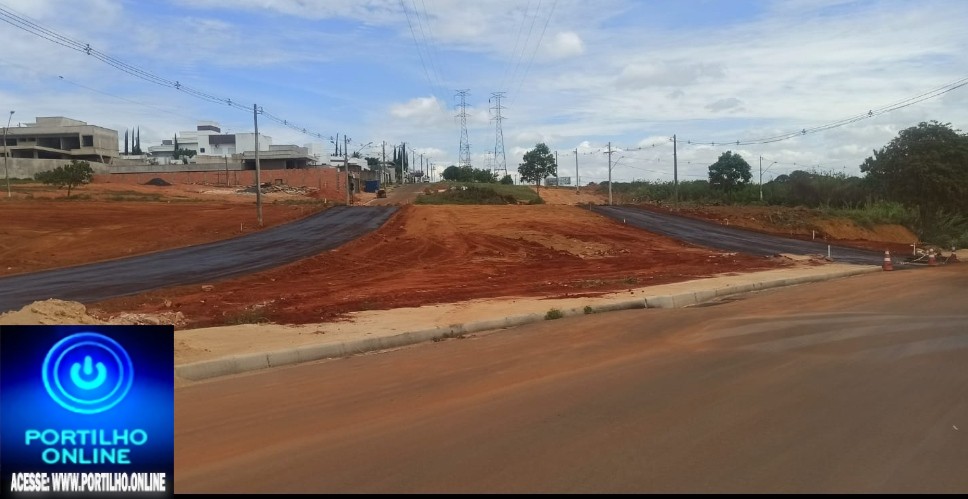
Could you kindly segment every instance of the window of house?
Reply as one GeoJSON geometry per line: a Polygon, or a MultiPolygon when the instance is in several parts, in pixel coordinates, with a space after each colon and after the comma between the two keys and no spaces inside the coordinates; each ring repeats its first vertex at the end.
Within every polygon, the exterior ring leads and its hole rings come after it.
{"type": "Polygon", "coordinates": [[[92,135],[85,135],[83,136],[82,137],[82,145],[85,147],[93,147],[94,143],[92,135]]]}
{"type": "Polygon", "coordinates": [[[200,148],[200,153],[205,153],[205,148],[200,148]]]}

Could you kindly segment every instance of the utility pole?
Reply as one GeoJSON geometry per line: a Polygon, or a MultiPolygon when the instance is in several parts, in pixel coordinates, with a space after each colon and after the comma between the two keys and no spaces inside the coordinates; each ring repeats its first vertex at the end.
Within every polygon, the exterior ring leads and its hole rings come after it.
{"type": "Polygon", "coordinates": [[[470,148],[467,130],[466,117],[467,119],[466,106],[466,97],[470,91],[465,89],[466,90],[458,90],[456,95],[460,97],[460,103],[459,105],[460,111],[457,116],[461,121],[461,130],[459,156],[459,167],[471,167],[470,148]]]}
{"type": "Polygon", "coordinates": [[[350,140],[344,133],[344,146],[343,150],[344,156],[344,166],[346,173],[346,185],[344,186],[346,191],[346,198],[345,202],[346,206],[350,206],[351,200],[350,189],[351,183],[351,179],[348,161],[349,158],[348,153],[348,144],[350,140]]]}
{"type": "Polygon", "coordinates": [[[762,161],[763,159],[761,154],[759,157],[759,198],[761,202],[763,201],[762,180],[762,161]]]}
{"type": "Polygon", "coordinates": [[[420,171],[422,175],[420,176],[422,177],[427,174],[427,173],[424,167],[424,156],[421,152],[420,157],[420,171]]]}
{"type": "Polygon", "coordinates": [[[380,187],[383,188],[385,179],[385,161],[386,157],[385,150],[386,143],[387,142],[383,141],[382,146],[382,155],[381,170],[380,187]]]}
{"type": "Polygon", "coordinates": [[[10,110],[8,117],[8,121],[6,126],[4,129],[3,139],[4,151],[4,165],[6,184],[8,194],[8,198],[12,197],[12,194],[8,169],[8,161],[9,151],[7,143],[7,132],[9,128],[12,116],[15,112],[14,110],[10,110]]]}
{"type": "Polygon", "coordinates": [[[609,197],[608,200],[610,207],[613,203],[612,192],[612,156],[613,152],[611,149],[611,142],[609,141],[607,155],[608,153],[608,180],[609,186],[608,193],[609,197]]]}
{"type": "Polygon", "coordinates": [[[674,206],[677,211],[678,209],[678,187],[677,164],[677,147],[676,136],[674,133],[673,137],[674,149],[674,206]]]}
{"type": "Polygon", "coordinates": [[[255,146],[256,186],[257,214],[259,227],[263,227],[263,217],[261,193],[261,170],[259,152],[259,147],[258,114],[258,107],[255,103],[253,106],[255,137],[255,146]]]}
{"type": "Polygon", "coordinates": [[[411,149],[411,164],[417,163],[416,162],[416,155],[415,150],[411,149]]]}
{"type": "Polygon", "coordinates": [[[560,178],[560,175],[558,171],[559,164],[558,161],[558,152],[556,149],[555,154],[555,173],[556,183],[555,187],[559,187],[558,179],[560,178]]]}
{"type": "Polygon", "coordinates": [[[575,180],[576,186],[576,194],[580,194],[580,184],[579,180],[578,161],[578,150],[576,147],[575,152],[575,156],[576,176],[575,180]]]}

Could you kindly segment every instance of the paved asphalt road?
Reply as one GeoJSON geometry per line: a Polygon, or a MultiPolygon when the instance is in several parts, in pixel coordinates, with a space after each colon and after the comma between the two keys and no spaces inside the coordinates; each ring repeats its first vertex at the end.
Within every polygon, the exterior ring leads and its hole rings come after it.
{"type": "MultiPolygon", "coordinates": [[[[619,221],[625,221],[630,225],[697,245],[730,251],[769,256],[780,253],[801,254],[818,254],[827,255],[827,244],[786,238],[725,226],[710,222],[656,212],[640,208],[613,206],[595,206],[592,210],[619,221]]],[[[884,257],[884,252],[832,246],[831,256],[834,261],[846,263],[882,265],[884,257]]]]}
{"type": "Polygon", "coordinates": [[[175,389],[175,492],[829,492],[968,492],[968,316],[964,307],[968,265],[956,264],[913,272],[886,272],[761,292],[717,304],[683,309],[647,309],[583,316],[368,355],[281,368],[200,383],[175,389]]]}
{"type": "Polygon", "coordinates": [[[52,298],[89,302],[138,293],[157,288],[203,282],[241,275],[285,264],[333,248],[376,229],[384,223],[396,209],[389,207],[336,207],[303,219],[232,239],[103,262],[0,278],[0,312],[19,308],[34,301],[52,298]]]}
{"type": "Polygon", "coordinates": [[[394,187],[387,191],[387,198],[378,198],[373,200],[368,203],[369,206],[384,206],[408,204],[412,204],[418,195],[426,188],[435,184],[427,183],[416,183],[412,184],[406,184],[394,187]]]}

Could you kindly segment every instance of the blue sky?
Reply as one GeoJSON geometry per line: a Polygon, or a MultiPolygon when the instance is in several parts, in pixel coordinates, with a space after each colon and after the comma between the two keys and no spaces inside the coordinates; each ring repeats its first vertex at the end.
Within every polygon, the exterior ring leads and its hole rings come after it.
{"type": "MultiPolygon", "coordinates": [[[[562,169],[573,176],[576,148],[583,182],[607,178],[607,157],[600,151],[609,141],[618,150],[614,179],[672,179],[671,135],[679,137],[680,179],[705,178],[706,167],[728,148],[743,155],[757,170],[760,155],[771,165],[763,179],[801,168],[857,174],[861,161],[905,128],[932,118],[968,130],[968,86],[937,98],[839,128],[775,143],[729,147],[694,145],[698,142],[747,140],[816,126],[903,100],[968,76],[967,2],[962,0],[892,1],[795,0],[773,1],[494,0],[490,1],[401,0],[169,0],[0,0],[0,5],[54,31],[152,73],[233,102],[253,103],[326,139],[309,136],[263,119],[259,129],[278,143],[328,142],[329,136],[348,134],[356,147],[405,142],[441,166],[457,163],[460,133],[455,115],[455,90],[468,88],[468,123],[473,165],[484,167],[495,140],[488,102],[491,92],[506,91],[504,133],[509,169],[513,171],[525,151],[541,140],[558,152],[562,169]]],[[[251,115],[130,76],[90,57],[0,22],[0,103],[16,111],[14,122],[61,115],[120,130],[140,125],[143,147],[193,128],[197,120],[218,121],[227,132],[252,131],[251,115]]],[[[379,146],[363,152],[378,155],[379,146]]]]}

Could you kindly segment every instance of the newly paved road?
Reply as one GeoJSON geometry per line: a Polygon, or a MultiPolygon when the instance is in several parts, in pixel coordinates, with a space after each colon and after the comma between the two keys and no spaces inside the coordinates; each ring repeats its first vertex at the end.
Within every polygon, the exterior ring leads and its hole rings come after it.
{"type": "Polygon", "coordinates": [[[282,368],[195,384],[175,390],[175,492],[392,492],[968,492],[968,313],[964,307],[968,265],[958,264],[912,272],[886,272],[762,292],[720,304],[682,309],[647,309],[577,317],[381,353],[282,368]]]}
{"type": "MultiPolygon", "coordinates": [[[[800,254],[816,254],[827,255],[828,245],[824,243],[785,238],[721,225],[715,223],[646,210],[641,208],[618,206],[594,206],[592,210],[621,222],[643,229],[697,245],[729,251],[768,256],[781,253],[800,254]]],[[[884,253],[859,249],[831,246],[831,258],[837,262],[878,265],[883,263],[884,253]]]]}
{"type": "MultiPolygon", "coordinates": [[[[232,239],[103,262],[0,278],[0,312],[19,308],[34,301],[52,298],[89,302],[138,293],[158,288],[211,281],[250,273],[289,263],[338,246],[380,227],[396,209],[391,207],[336,207],[300,220],[232,239]]],[[[125,241],[116,241],[121,246],[125,241]]]]}
{"type": "Polygon", "coordinates": [[[420,193],[426,188],[435,184],[427,183],[414,183],[412,184],[405,184],[391,188],[387,192],[387,198],[378,198],[369,202],[367,206],[388,206],[395,205],[412,204],[420,193]]]}

